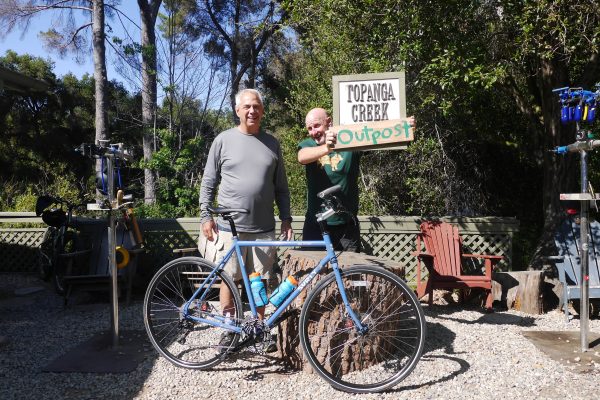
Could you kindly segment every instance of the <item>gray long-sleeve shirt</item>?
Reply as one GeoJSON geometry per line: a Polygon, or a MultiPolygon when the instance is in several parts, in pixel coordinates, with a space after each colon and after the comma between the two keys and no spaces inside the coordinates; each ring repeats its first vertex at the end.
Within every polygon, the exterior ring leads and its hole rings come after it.
{"type": "MultiPolygon", "coordinates": [[[[274,202],[278,205],[281,220],[291,219],[289,190],[280,145],[276,138],[261,131],[258,135],[245,134],[235,127],[217,135],[210,149],[200,189],[200,210],[202,223],[210,220],[211,216],[206,207],[212,204],[218,187],[217,203],[219,207],[248,209],[250,214],[239,214],[233,218],[239,232],[266,232],[275,229],[274,202]]],[[[219,225],[229,227],[227,222],[219,221],[219,225]]]]}

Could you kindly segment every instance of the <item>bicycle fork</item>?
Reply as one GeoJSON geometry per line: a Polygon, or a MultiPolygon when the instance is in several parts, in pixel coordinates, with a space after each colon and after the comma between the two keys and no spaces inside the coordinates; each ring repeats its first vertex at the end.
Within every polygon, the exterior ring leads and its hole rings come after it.
{"type": "MultiPolygon", "coordinates": [[[[332,261],[333,270],[340,295],[345,306],[347,312],[353,322],[358,334],[362,337],[368,333],[368,326],[362,323],[353,309],[349,302],[344,284],[342,280],[341,273],[337,263],[337,258],[332,261]]],[[[362,286],[363,282],[360,282],[362,286]]],[[[366,282],[364,282],[365,286],[366,286],[366,282]]]]}

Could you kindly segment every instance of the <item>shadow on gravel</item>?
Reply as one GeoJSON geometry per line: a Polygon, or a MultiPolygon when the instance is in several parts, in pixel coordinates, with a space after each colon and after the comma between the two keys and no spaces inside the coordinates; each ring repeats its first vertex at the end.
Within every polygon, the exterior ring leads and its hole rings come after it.
{"type": "Polygon", "coordinates": [[[461,354],[455,352],[453,347],[456,336],[454,332],[439,323],[435,323],[427,322],[427,333],[423,355],[441,349],[448,354],[461,354]]]}
{"type": "Polygon", "coordinates": [[[458,366],[456,370],[445,376],[414,385],[402,386],[397,386],[393,389],[385,392],[386,393],[392,393],[403,392],[407,390],[412,390],[430,386],[451,380],[460,375],[466,372],[470,369],[470,364],[462,358],[446,355],[424,355],[418,363],[439,362],[436,360],[442,359],[455,362],[458,366]]]}
{"type": "Polygon", "coordinates": [[[466,311],[468,309],[462,308],[457,308],[445,306],[432,306],[434,307],[425,308],[426,317],[430,317],[443,320],[453,321],[466,324],[480,324],[503,325],[512,325],[526,327],[534,326],[535,318],[530,316],[521,316],[500,312],[487,312],[473,309],[467,311],[475,311],[481,313],[481,315],[478,319],[471,320],[449,316],[447,315],[456,312],[466,311]]]}
{"type": "MultiPolygon", "coordinates": [[[[441,324],[436,322],[427,322],[427,334],[425,342],[425,347],[421,358],[418,364],[437,363],[441,359],[453,362],[457,365],[456,369],[447,375],[430,380],[419,384],[404,386],[397,386],[393,389],[385,392],[388,393],[402,392],[408,390],[412,390],[430,386],[451,380],[460,375],[466,372],[470,369],[470,364],[465,360],[455,355],[465,353],[463,352],[455,352],[454,347],[454,342],[456,337],[455,333],[441,324]],[[443,350],[446,354],[442,355],[436,354],[428,354],[437,350],[443,350]]],[[[426,367],[427,370],[433,370],[436,368],[426,367]]]]}
{"type": "MultiPolygon", "coordinates": [[[[131,398],[142,390],[158,356],[147,344],[140,350],[138,366],[130,373],[43,372],[44,368],[55,360],[68,353],[97,334],[104,332],[109,328],[110,304],[87,301],[64,308],[64,299],[54,293],[50,285],[34,277],[28,276],[4,276],[0,286],[0,334],[7,338],[7,342],[0,350],[2,362],[2,381],[8,383],[0,385],[0,399],[23,398],[50,399],[98,399],[131,398]],[[27,290],[40,287],[37,291],[27,290]]],[[[121,333],[132,330],[144,330],[138,298],[137,304],[120,307],[121,333]]],[[[91,364],[95,360],[87,359],[81,362],[91,364]]]]}

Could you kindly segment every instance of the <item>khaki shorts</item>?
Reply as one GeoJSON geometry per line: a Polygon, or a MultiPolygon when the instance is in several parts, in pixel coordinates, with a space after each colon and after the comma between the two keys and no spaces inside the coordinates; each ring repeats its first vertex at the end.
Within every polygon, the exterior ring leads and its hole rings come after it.
{"type": "MultiPolygon", "coordinates": [[[[275,247],[241,247],[242,257],[247,273],[249,274],[255,271],[261,273],[263,279],[271,279],[271,275],[276,255],[275,247]]],[[[233,239],[231,232],[220,230],[215,236],[214,241],[208,241],[201,232],[200,234],[199,245],[199,253],[206,259],[217,264],[226,254],[232,245],[233,239]]],[[[238,232],[238,239],[245,241],[271,241],[275,240],[275,231],[260,233],[248,233],[238,232]]],[[[225,271],[236,281],[242,278],[237,255],[234,251],[225,267],[225,271]]]]}

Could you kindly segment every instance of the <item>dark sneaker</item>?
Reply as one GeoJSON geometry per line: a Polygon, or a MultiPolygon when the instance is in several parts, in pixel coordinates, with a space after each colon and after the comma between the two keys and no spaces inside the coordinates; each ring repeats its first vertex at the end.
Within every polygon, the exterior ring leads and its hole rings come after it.
{"type": "Polygon", "coordinates": [[[264,350],[265,353],[274,353],[278,351],[277,346],[275,342],[274,341],[270,341],[266,346],[264,350]]]}
{"type": "Polygon", "coordinates": [[[264,351],[266,353],[272,353],[277,352],[277,334],[273,334],[267,345],[265,346],[264,351]]]}
{"type": "Polygon", "coordinates": [[[222,333],[219,342],[218,346],[219,350],[219,353],[222,354],[226,353],[231,345],[235,337],[234,333],[230,331],[227,331],[222,333]]]}

